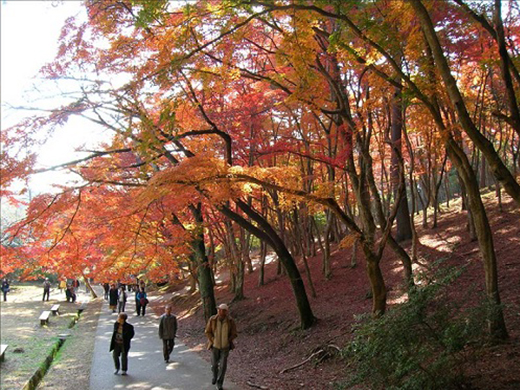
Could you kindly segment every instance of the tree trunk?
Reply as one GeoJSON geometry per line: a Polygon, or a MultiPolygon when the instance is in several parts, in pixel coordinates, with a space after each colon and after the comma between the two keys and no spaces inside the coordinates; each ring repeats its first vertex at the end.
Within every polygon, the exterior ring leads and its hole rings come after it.
{"type": "Polygon", "coordinates": [[[395,239],[390,235],[388,239],[388,243],[391,249],[397,254],[400,259],[403,266],[403,282],[407,289],[410,289],[414,284],[412,265],[412,261],[407,253],[395,239]]]}
{"type": "Polygon", "coordinates": [[[397,151],[402,152],[403,109],[402,106],[402,87],[394,87],[394,94],[391,105],[391,139],[393,146],[391,150],[391,178],[394,198],[396,197],[398,188],[401,184],[405,189],[404,194],[401,198],[396,217],[396,230],[395,241],[401,242],[412,238],[412,234],[408,204],[408,199],[406,193],[406,186],[404,182],[404,175],[399,175],[399,158],[397,151]],[[398,182],[402,180],[402,184],[398,182]]]}
{"type": "Polygon", "coordinates": [[[206,323],[211,316],[217,313],[216,306],[216,302],[214,294],[214,288],[210,265],[205,250],[204,239],[204,235],[202,227],[203,220],[201,203],[190,207],[197,226],[197,230],[194,235],[192,243],[193,253],[193,260],[197,267],[198,284],[201,297],[204,316],[206,323]]]}
{"type": "Polygon", "coordinates": [[[258,286],[263,286],[265,283],[265,264],[267,252],[267,244],[263,241],[261,241],[260,257],[259,272],[258,286]]]}
{"type": "Polygon", "coordinates": [[[410,163],[409,172],[408,172],[411,191],[412,193],[411,201],[410,220],[410,224],[412,232],[412,243],[410,260],[412,264],[417,261],[417,253],[419,241],[417,231],[414,220],[414,215],[416,211],[416,198],[413,194],[413,192],[416,187],[414,176],[415,168],[415,154],[413,150],[412,144],[410,140],[407,132],[405,127],[404,132],[403,132],[408,151],[410,158],[410,163]]]}
{"type": "Polygon", "coordinates": [[[219,209],[222,213],[249,231],[260,239],[265,240],[278,256],[280,262],[282,263],[287,274],[296,300],[301,326],[304,329],[310,328],[314,324],[316,319],[313,314],[301,275],[292,256],[281,238],[267,221],[259,214],[244,202],[237,199],[236,202],[239,208],[258,225],[254,225],[227,207],[222,205],[219,209]]]}
{"type": "Polygon", "coordinates": [[[504,339],[508,337],[502,310],[498,286],[498,276],[496,256],[494,249],[493,236],[487,215],[480,194],[474,171],[471,166],[464,151],[456,144],[452,137],[448,141],[448,152],[451,160],[457,168],[463,180],[467,194],[468,204],[468,208],[471,212],[473,222],[478,241],[481,256],[483,260],[485,273],[485,281],[487,298],[493,307],[488,314],[489,331],[492,336],[498,339],[504,339]]]}
{"type": "Polygon", "coordinates": [[[502,213],[503,210],[503,207],[501,194],[501,190],[500,185],[496,179],[494,181],[495,186],[495,190],[496,196],[498,201],[499,209],[502,213]]]}
{"type": "Polygon", "coordinates": [[[245,235],[245,240],[244,245],[242,249],[244,257],[244,261],[247,267],[247,273],[250,274],[254,272],[254,270],[251,257],[250,258],[251,244],[251,235],[248,231],[245,235]]]}
{"type": "Polygon", "coordinates": [[[308,263],[305,249],[303,247],[303,239],[301,229],[300,230],[301,225],[299,222],[298,213],[298,209],[295,207],[293,211],[293,215],[295,227],[296,238],[296,242],[300,244],[301,250],[301,254],[305,269],[307,277],[308,284],[311,291],[311,296],[316,299],[316,291],[314,286],[310,269],[308,263]]]}
{"type": "Polygon", "coordinates": [[[372,296],[372,312],[374,316],[379,316],[383,315],[386,311],[386,296],[387,292],[383,277],[379,264],[379,260],[374,257],[373,253],[369,253],[365,251],[366,264],[368,276],[371,288],[372,296]]]}
{"type": "Polygon", "coordinates": [[[92,298],[93,299],[97,298],[97,295],[91,285],[87,277],[86,278],[84,274],[83,277],[86,287],[90,293],[92,298]]]}
{"type": "Polygon", "coordinates": [[[508,53],[502,18],[501,5],[501,0],[495,0],[495,8],[493,17],[495,25],[495,31],[496,33],[494,37],[496,38],[499,50],[501,75],[505,86],[507,101],[510,114],[510,123],[518,135],[520,135],[520,112],[511,74],[510,70],[510,66],[514,66],[511,61],[508,53]]]}
{"type": "Polygon", "coordinates": [[[490,169],[506,191],[511,196],[518,206],[520,206],[520,185],[516,180],[500,158],[493,145],[478,129],[468,113],[464,100],[458,88],[457,84],[439,41],[429,14],[421,0],[409,0],[419,20],[434,57],[436,65],[444,82],[445,87],[451,102],[457,113],[458,119],[460,124],[469,138],[473,141],[474,145],[482,152],[486,159],[490,169]]]}
{"type": "Polygon", "coordinates": [[[321,235],[319,230],[318,225],[314,217],[315,216],[311,216],[311,223],[315,232],[316,236],[316,239],[318,243],[318,245],[322,253],[322,255],[324,254],[325,250],[321,235]]]}
{"type": "Polygon", "coordinates": [[[245,266],[244,259],[240,258],[237,265],[236,282],[233,301],[239,301],[244,299],[245,298],[244,293],[244,284],[245,266]]]}
{"type": "Polygon", "coordinates": [[[332,227],[333,217],[331,212],[327,212],[327,222],[324,234],[324,250],[322,254],[322,271],[325,279],[329,280],[332,276],[330,264],[330,256],[331,252],[330,247],[331,247],[330,242],[332,227]]]}
{"type": "Polygon", "coordinates": [[[245,251],[249,249],[245,239],[245,232],[243,228],[240,228],[240,250],[237,254],[236,275],[236,283],[234,291],[235,295],[232,301],[237,301],[241,300],[245,298],[244,293],[244,282],[246,254],[245,251]]]}
{"type": "Polygon", "coordinates": [[[449,173],[447,173],[444,182],[445,186],[446,206],[449,210],[450,205],[450,203],[449,205],[451,193],[450,195],[450,180],[449,173]]]}
{"type": "MultiPolygon", "coordinates": [[[[445,154],[443,161],[439,180],[437,180],[433,183],[435,184],[434,189],[432,193],[433,197],[432,202],[434,209],[433,223],[432,228],[437,228],[438,222],[438,214],[440,206],[439,201],[439,197],[440,189],[442,182],[444,174],[446,164],[447,160],[447,154],[445,154]]],[[[432,176],[435,178],[436,175],[432,176]]]]}
{"type": "Polygon", "coordinates": [[[194,293],[196,291],[198,283],[197,277],[195,275],[195,265],[193,259],[190,259],[189,264],[188,262],[189,272],[188,276],[189,280],[189,284],[190,286],[189,291],[190,293],[194,293]]]}
{"type": "Polygon", "coordinates": [[[353,268],[357,267],[357,255],[358,241],[357,239],[354,243],[352,248],[351,259],[350,267],[353,268]]]}

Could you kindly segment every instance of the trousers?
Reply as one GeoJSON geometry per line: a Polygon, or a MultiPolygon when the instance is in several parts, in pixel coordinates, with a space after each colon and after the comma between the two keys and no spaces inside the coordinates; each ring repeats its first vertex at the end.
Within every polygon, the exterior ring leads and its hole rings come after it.
{"type": "Polygon", "coordinates": [[[162,339],[163,345],[163,355],[165,360],[169,360],[170,355],[173,350],[175,341],[174,339],[162,339]]]}
{"type": "Polygon", "coordinates": [[[211,369],[212,367],[213,380],[221,387],[223,384],[227,368],[227,361],[229,353],[229,348],[223,349],[213,348],[212,347],[211,369]]]}
{"type": "Polygon", "coordinates": [[[123,345],[117,344],[116,342],[113,352],[113,358],[115,366],[115,367],[118,371],[121,367],[123,372],[128,370],[128,352],[124,350],[123,345]],[[121,365],[120,362],[120,355],[121,357],[121,365]]]}

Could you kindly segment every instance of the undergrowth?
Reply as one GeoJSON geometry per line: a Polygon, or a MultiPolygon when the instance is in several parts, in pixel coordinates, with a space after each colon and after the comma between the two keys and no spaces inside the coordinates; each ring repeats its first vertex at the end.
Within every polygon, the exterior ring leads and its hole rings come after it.
{"type": "Polygon", "coordinates": [[[349,346],[342,351],[348,367],[349,379],[337,387],[343,389],[355,385],[362,385],[372,389],[429,390],[462,388],[464,381],[464,366],[469,360],[474,358],[475,349],[487,340],[486,328],[486,318],[490,308],[483,298],[477,307],[468,308],[466,302],[455,302],[449,299],[446,293],[448,287],[453,287],[461,271],[445,270],[436,274],[434,278],[429,280],[423,279],[421,284],[411,291],[407,302],[398,306],[379,318],[360,317],[354,327],[354,337],[349,346]]]}

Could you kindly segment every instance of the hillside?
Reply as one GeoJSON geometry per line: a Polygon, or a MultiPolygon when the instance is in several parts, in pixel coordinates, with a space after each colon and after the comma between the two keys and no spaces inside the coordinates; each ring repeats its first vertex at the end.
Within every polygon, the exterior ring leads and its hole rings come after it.
{"type": "MultiPolygon", "coordinates": [[[[333,278],[327,281],[321,276],[321,255],[309,260],[317,294],[315,299],[310,297],[312,308],[319,321],[314,327],[306,331],[299,330],[299,320],[290,286],[285,277],[276,275],[276,265],[270,264],[266,271],[266,285],[257,287],[257,272],[246,276],[245,300],[231,304],[231,313],[237,321],[239,329],[237,348],[230,357],[228,369],[229,378],[244,388],[293,389],[333,389],[332,384],[344,376],[344,362],[328,354],[322,354],[298,367],[288,369],[301,363],[315,352],[325,347],[326,351],[335,351],[334,346],[342,348],[348,343],[355,316],[370,312],[371,301],[367,296],[369,288],[361,253],[356,268],[350,268],[351,251],[347,249],[333,252],[333,278]]],[[[508,198],[504,199],[503,212],[499,211],[495,197],[490,193],[485,200],[494,233],[495,244],[499,265],[500,288],[510,340],[502,345],[485,348],[475,364],[465,367],[469,380],[467,388],[485,390],[520,389],[520,233],[520,213],[508,198]]],[[[449,210],[443,209],[436,229],[424,229],[419,226],[421,217],[417,216],[420,241],[419,257],[421,265],[426,266],[439,259],[445,259],[448,265],[467,266],[467,270],[457,282],[457,288],[453,289],[454,298],[473,288],[478,292],[483,290],[484,274],[476,242],[470,240],[466,228],[466,212],[460,212],[460,203],[452,202],[449,210]]],[[[200,348],[202,355],[209,358],[204,349],[203,320],[201,310],[193,310],[197,305],[196,296],[180,296],[174,301],[176,310],[180,315],[180,334],[189,345],[200,348]]],[[[401,285],[400,265],[392,252],[387,250],[382,261],[382,265],[389,293],[389,310],[403,299],[401,285]]],[[[219,284],[216,289],[218,302],[230,302],[233,298],[225,284],[219,284]]],[[[409,251],[410,242],[404,246],[409,251]]],[[[301,271],[306,282],[302,264],[301,271]]]]}

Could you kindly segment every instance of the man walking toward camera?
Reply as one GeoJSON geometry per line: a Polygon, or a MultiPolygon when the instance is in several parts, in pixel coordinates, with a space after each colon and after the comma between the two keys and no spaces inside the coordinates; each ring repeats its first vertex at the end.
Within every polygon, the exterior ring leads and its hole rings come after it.
{"type": "Polygon", "coordinates": [[[218,313],[209,319],[205,331],[208,341],[208,347],[212,352],[211,364],[212,372],[212,384],[217,384],[217,389],[222,390],[227,367],[227,361],[230,350],[234,349],[233,341],[237,336],[237,331],[235,322],[228,314],[229,309],[225,303],[218,306],[218,313]]]}
{"type": "Polygon", "coordinates": [[[122,375],[127,375],[128,367],[128,354],[131,344],[131,340],[134,336],[134,326],[126,322],[127,318],[127,314],[123,312],[119,313],[117,321],[115,322],[109,351],[113,351],[113,358],[115,366],[115,370],[114,374],[118,375],[120,367],[122,369],[122,375]],[[121,365],[120,362],[120,355],[121,357],[121,365]]]}
{"type": "Polygon", "coordinates": [[[163,354],[165,363],[169,363],[170,354],[173,351],[177,329],[177,320],[176,316],[172,314],[172,309],[170,305],[165,306],[165,313],[161,316],[159,326],[159,338],[162,339],[163,345],[163,354]]]}

